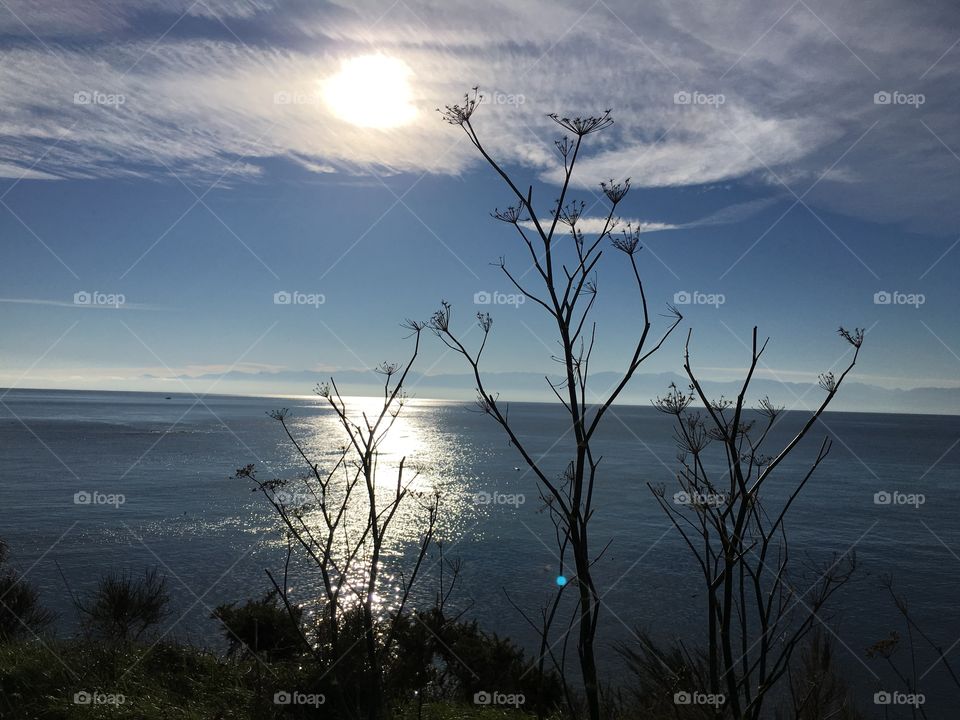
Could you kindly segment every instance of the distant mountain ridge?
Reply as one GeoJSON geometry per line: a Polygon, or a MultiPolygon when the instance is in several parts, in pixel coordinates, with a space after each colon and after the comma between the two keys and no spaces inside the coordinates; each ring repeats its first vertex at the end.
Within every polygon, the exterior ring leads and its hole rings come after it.
{"type": "MultiPolygon", "coordinates": [[[[847,379],[830,409],[869,412],[914,413],[960,415],[960,388],[921,387],[910,389],[891,389],[847,379]]],[[[343,394],[362,395],[379,394],[383,378],[370,371],[344,370],[331,373],[303,370],[253,373],[237,371],[196,376],[181,375],[178,379],[185,381],[218,380],[222,385],[216,392],[230,392],[230,386],[240,382],[247,386],[262,386],[262,394],[307,394],[318,383],[327,382],[332,374],[343,394]]],[[[765,396],[790,409],[810,408],[820,403],[824,393],[815,383],[783,382],[766,378],[753,378],[749,398],[752,405],[765,396]]],[[[499,393],[504,400],[527,401],[547,401],[554,399],[543,376],[529,372],[491,372],[484,375],[488,390],[499,393]]],[[[472,399],[475,385],[472,375],[461,373],[425,375],[411,371],[407,384],[411,396],[466,400],[472,399]]],[[[618,401],[622,404],[649,405],[656,396],[665,394],[671,382],[684,390],[688,385],[687,378],[677,373],[637,373],[618,401]]],[[[735,398],[740,389],[740,381],[705,380],[702,384],[709,396],[735,398]]],[[[622,377],[616,372],[599,372],[591,375],[590,386],[599,393],[615,385],[622,377]]],[[[560,382],[559,376],[552,376],[551,380],[560,382]]]]}

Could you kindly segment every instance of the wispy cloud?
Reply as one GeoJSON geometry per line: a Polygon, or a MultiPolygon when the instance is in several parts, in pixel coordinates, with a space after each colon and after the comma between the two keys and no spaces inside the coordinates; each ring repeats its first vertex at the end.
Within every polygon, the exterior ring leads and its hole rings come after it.
{"type": "MultiPolygon", "coordinates": [[[[702,218],[686,222],[674,223],[644,220],[636,218],[620,218],[614,228],[615,233],[629,226],[643,233],[685,229],[737,223],[750,217],[779,201],[779,197],[767,197],[731,205],[702,218]]],[[[585,216],[578,219],[577,229],[588,235],[600,234],[606,227],[608,219],[604,216],[585,216]]],[[[532,230],[535,226],[531,221],[522,221],[521,225],[532,230]]],[[[548,225],[552,220],[544,218],[540,220],[541,226],[548,225]]],[[[559,225],[560,230],[566,230],[565,226],[559,225]]]]}
{"type": "Polygon", "coordinates": [[[702,218],[676,226],[684,229],[737,223],[750,217],[781,201],[782,197],[772,196],[741,203],[737,203],[726,207],[702,218]]]}
{"type": "Polygon", "coordinates": [[[68,301],[38,298],[6,298],[0,297],[0,303],[9,304],[60,307],[82,310],[114,310],[137,311],[158,311],[168,309],[160,306],[136,303],[127,303],[125,299],[114,301],[95,302],[97,301],[86,302],[68,301]]]}
{"type": "Polygon", "coordinates": [[[640,4],[614,0],[589,6],[533,0],[476,4],[465,0],[280,4],[271,0],[78,0],[72,3],[10,0],[0,10],[0,28],[9,40],[0,52],[0,94],[5,100],[0,139],[0,177],[33,179],[181,175],[195,182],[236,182],[261,176],[267,158],[285,158],[315,173],[461,173],[477,161],[474,152],[432,112],[477,82],[489,93],[476,125],[493,153],[523,163],[550,181],[561,172],[551,145],[556,132],[545,111],[593,112],[613,104],[618,123],[595,154],[582,157],[577,182],[592,186],[601,178],[632,176],[637,187],[675,187],[736,180],[779,186],[783,181],[798,195],[822,177],[807,201],[872,218],[953,227],[960,216],[949,189],[960,166],[945,146],[960,154],[960,129],[953,120],[958,102],[952,89],[960,52],[948,53],[959,10],[946,6],[907,6],[888,0],[864,9],[847,5],[818,8],[816,16],[801,2],[788,11],[757,1],[717,9],[696,3],[640,4]],[[413,68],[417,122],[385,132],[354,127],[337,120],[319,97],[319,83],[337,70],[342,59],[373,50],[395,55],[413,68]],[[874,104],[876,91],[924,93],[922,108],[874,104]],[[877,127],[849,156],[843,156],[860,134],[878,119],[877,127]],[[922,188],[909,179],[918,174],[932,180],[922,188]],[[278,92],[299,100],[277,103],[278,92]],[[515,101],[496,102],[495,92],[515,101]],[[104,101],[83,102],[84,93],[104,101]],[[922,117],[936,137],[917,122],[922,117]]]}

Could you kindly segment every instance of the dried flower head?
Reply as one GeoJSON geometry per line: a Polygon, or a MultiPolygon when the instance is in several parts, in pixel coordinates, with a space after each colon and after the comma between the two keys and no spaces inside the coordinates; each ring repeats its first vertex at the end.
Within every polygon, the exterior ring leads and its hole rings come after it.
{"type": "Polygon", "coordinates": [[[764,416],[771,420],[775,419],[781,412],[785,409],[783,405],[777,406],[770,400],[769,396],[766,396],[758,402],[758,411],[764,416]]]}
{"type": "Polygon", "coordinates": [[[427,323],[421,320],[417,320],[408,318],[401,323],[401,327],[410,331],[411,335],[406,336],[408,337],[419,334],[427,325],[427,323]]]}
{"type": "Polygon", "coordinates": [[[693,394],[681,392],[677,387],[675,383],[669,383],[668,391],[664,397],[657,396],[654,402],[654,406],[661,412],[679,417],[685,410],[693,400],[693,394]]]}
{"type": "Polygon", "coordinates": [[[832,393],[836,391],[837,383],[834,373],[830,372],[819,374],[819,386],[828,393],[832,393]]]}
{"type": "Polygon", "coordinates": [[[573,228],[581,216],[585,208],[585,203],[582,201],[573,201],[558,210],[557,218],[561,222],[573,228]]]}
{"type": "Polygon", "coordinates": [[[581,137],[604,129],[612,125],[614,121],[610,116],[612,110],[606,109],[601,116],[576,117],[572,118],[566,117],[561,117],[555,113],[547,116],[563,127],[576,136],[581,137]]]}
{"type": "Polygon", "coordinates": [[[715,399],[710,401],[710,405],[715,412],[721,412],[729,408],[733,405],[732,401],[721,395],[719,399],[715,399]]]}
{"type": "Polygon", "coordinates": [[[509,206],[502,211],[498,208],[491,214],[493,218],[507,223],[516,225],[523,218],[523,209],[519,206],[509,206]]]}
{"type": "Polygon", "coordinates": [[[613,205],[617,205],[629,191],[630,187],[630,178],[626,178],[622,183],[615,183],[612,178],[609,182],[601,182],[600,185],[603,192],[613,205]]]}
{"type": "Polygon", "coordinates": [[[489,332],[491,328],[493,323],[493,319],[489,313],[484,313],[480,312],[482,313],[477,313],[477,317],[479,325],[485,333],[489,332]]]}
{"type": "Polygon", "coordinates": [[[702,415],[698,412],[694,412],[681,417],[682,428],[674,431],[675,439],[681,452],[689,452],[696,456],[700,454],[711,441],[702,415]]]}
{"type": "Polygon", "coordinates": [[[864,338],[864,329],[855,327],[853,331],[849,331],[842,327],[838,328],[838,334],[845,339],[856,348],[860,349],[864,338]]]}
{"type": "Polygon", "coordinates": [[[433,313],[429,322],[430,328],[437,333],[443,333],[448,331],[451,313],[451,306],[449,302],[445,301],[441,301],[441,308],[433,313]]]}
{"type": "Polygon", "coordinates": [[[761,452],[757,449],[753,449],[749,452],[744,452],[741,456],[742,462],[749,464],[752,464],[754,470],[759,473],[775,459],[773,456],[761,452]]]}
{"type": "Polygon", "coordinates": [[[631,256],[635,254],[638,250],[643,248],[639,245],[640,237],[640,228],[634,228],[630,223],[621,232],[621,236],[612,240],[613,247],[631,256]]]}
{"type": "Polygon", "coordinates": [[[472,97],[469,92],[464,94],[463,104],[446,105],[444,109],[436,108],[446,122],[452,125],[463,125],[469,121],[477,106],[482,102],[483,96],[479,92],[478,86],[476,86],[472,88],[472,97]]]}
{"type": "Polygon", "coordinates": [[[726,432],[726,428],[722,428],[712,425],[707,428],[706,432],[709,438],[713,440],[722,441],[726,441],[727,437],[726,432]]]}
{"type": "Polygon", "coordinates": [[[396,373],[399,367],[398,363],[392,363],[385,360],[375,367],[375,372],[389,377],[396,373]]]}

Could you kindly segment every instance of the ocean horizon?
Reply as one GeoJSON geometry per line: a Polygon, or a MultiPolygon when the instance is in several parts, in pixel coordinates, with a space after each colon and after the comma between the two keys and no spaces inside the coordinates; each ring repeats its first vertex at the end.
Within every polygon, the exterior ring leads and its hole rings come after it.
{"type": "MultiPolygon", "coordinates": [[[[166,398],[245,398],[305,400],[318,399],[316,392],[301,393],[249,392],[209,392],[186,390],[174,390],[166,392],[158,390],[136,390],[73,388],[13,387],[7,388],[0,386],[0,400],[13,392],[46,393],[64,393],[79,396],[86,394],[146,395],[166,398]]],[[[824,414],[900,415],[911,416],[950,417],[960,416],[960,406],[942,411],[934,411],[915,409],[868,409],[848,410],[831,407],[824,409],[824,414]]],[[[445,397],[421,396],[414,393],[408,397],[408,401],[470,405],[475,406],[475,399],[464,397],[445,397]]],[[[654,406],[655,395],[647,400],[619,399],[613,404],[618,407],[649,408],[654,406]]],[[[377,388],[371,386],[360,392],[343,393],[347,398],[378,398],[377,388]]],[[[552,406],[556,403],[548,399],[538,400],[505,400],[506,404],[513,402],[528,405],[552,406]]],[[[802,406],[790,407],[790,402],[785,402],[786,412],[808,412],[811,408],[802,406]]],[[[912,390],[949,391],[954,388],[925,387],[912,390]]],[[[702,408],[699,399],[695,399],[691,406],[702,408]]],[[[669,389],[666,385],[661,394],[669,389]]],[[[754,393],[758,399],[761,394],[754,393]]],[[[357,386],[345,386],[353,389],[357,386]]]]}

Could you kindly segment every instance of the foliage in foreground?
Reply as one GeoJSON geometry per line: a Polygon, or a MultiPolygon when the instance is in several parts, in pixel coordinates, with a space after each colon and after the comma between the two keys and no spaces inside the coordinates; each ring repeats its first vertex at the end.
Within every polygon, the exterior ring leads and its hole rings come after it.
{"type": "MultiPolygon", "coordinates": [[[[0,717],[14,719],[41,718],[45,720],[109,718],[148,720],[255,719],[317,717],[317,707],[307,705],[299,707],[274,704],[274,694],[287,687],[305,687],[310,681],[308,668],[296,662],[273,662],[262,664],[253,659],[224,661],[205,651],[164,642],[153,647],[125,646],[86,640],[30,642],[0,644],[0,717]],[[87,705],[74,701],[83,698],[82,693],[97,697],[87,705]]],[[[433,702],[422,705],[409,704],[398,713],[399,720],[445,720],[449,719],[490,720],[525,716],[517,711],[484,708],[450,702],[433,702]]],[[[338,718],[337,712],[324,707],[323,718],[338,718]]]]}
{"type": "Polygon", "coordinates": [[[142,576],[136,576],[127,571],[111,571],[102,577],[91,597],[75,601],[85,628],[92,636],[123,643],[140,640],[153,628],[159,625],[169,613],[170,597],[166,579],[156,567],[146,569],[142,576]]]}
{"type": "Polygon", "coordinates": [[[9,564],[9,554],[7,544],[0,538],[0,642],[26,638],[42,631],[54,621],[54,614],[40,604],[39,594],[33,585],[23,580],[21,574],[9,564]]]}

